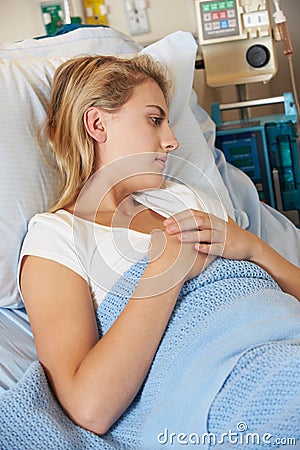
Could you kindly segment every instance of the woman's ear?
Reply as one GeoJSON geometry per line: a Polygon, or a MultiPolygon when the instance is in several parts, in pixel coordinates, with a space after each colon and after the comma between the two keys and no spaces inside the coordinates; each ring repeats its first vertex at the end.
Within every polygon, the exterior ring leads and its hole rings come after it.
{"type": "Polygon", "coordinates": [[[87,131],[90,136],[96,141],[100,143],[105,143],[107,136],[105,127],[103,121],[103,116],[100,109],[94,106],[92,106],[85,111],[84,116],[84,124],[87,131]]]}

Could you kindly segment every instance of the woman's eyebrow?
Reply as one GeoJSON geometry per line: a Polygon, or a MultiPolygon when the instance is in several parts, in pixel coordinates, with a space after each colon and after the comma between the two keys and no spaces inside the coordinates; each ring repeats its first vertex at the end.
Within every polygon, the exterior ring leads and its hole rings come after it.
{"type": "Polygon", "coordinates": [[[146,108],[154,108],[159,110],[161,116],[164,118],[166,117],[166,113],[160,106],[153,104],[155,105],[150,104],[152,105],[146,105],[146,108]]]}

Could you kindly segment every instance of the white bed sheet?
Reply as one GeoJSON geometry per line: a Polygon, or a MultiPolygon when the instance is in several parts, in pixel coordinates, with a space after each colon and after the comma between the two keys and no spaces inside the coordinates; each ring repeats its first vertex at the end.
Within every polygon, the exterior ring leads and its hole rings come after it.
{"type": "Polygon", "coordinates": [[[28,317],[24,309],[13,310],[2,308],[0,310],[0,395],[8,389],[14,386],[16,382],[20,379],[32,361],[37,359],[32,332],[29,323],[28,317]]]}

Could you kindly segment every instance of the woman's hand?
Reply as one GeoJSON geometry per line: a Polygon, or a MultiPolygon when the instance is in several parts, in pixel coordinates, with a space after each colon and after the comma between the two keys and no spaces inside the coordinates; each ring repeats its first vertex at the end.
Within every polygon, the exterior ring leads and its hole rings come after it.
{"type": "Polygon", "coordinates": [[[279,285],[283,291],[292,295],[300,301],[300,268],[291,263],[256,235],[239,227],[230,217],[226,222],[215,216],[200,211],[192,210],[186,210],[171,217],[163,222],[166,227],[166,233],[176,238],[183,243],[190,243],[202,254],[221,256],[228,259],[248,260],[258,265],[268,272],[275,280],[279,285]]]}
{"type": "Polygon", "coordinates": [[[195,249],[204,254],[210,255],[221,256],[228,259],[241,259],[252,260],[259,251],[261,240],[253,234],[241,228],[229,217],[227,222],[211,214],[195,210],[186,210],[175,215],[163,222],[166,227],[166,233],[177,237],[178,240],[184,243],[193,243],[195,249]]]}
{"type": "Polygon", "coordinates": [[[152,235],[151,245],[149,251],[149,257],[150,263],[153,267],[153,271],[157,274],[153,280],[153,286],[159,287],[160,281],[164,289],[173,287],[174,284],[182,283],[198,275],[206,264],[208,259],[207,255],[198,253],[193,242],[182,242],[178,239],[177,235],[173,235],[157,229],[152,235]]]}

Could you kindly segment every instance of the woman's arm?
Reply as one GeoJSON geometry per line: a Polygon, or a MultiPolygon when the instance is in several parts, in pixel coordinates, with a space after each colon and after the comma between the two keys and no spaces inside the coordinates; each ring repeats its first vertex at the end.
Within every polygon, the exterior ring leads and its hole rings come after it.
{"type": "Polygon", "coordinates": [[[192,245],[182,245],[175,237],[165,235],[161,232],[154,235],[151,253],[152,259],[147,266],[134,294],[118,318],[103,338],[99,340],[90,292],[86,281],[71,270],[53,261],[28,255],[23,260],[20,282],[23,296],[30,319],[39,358],[44,367],[51,385],[67,414],[78,424],[98,434],[104,434],[129,405],[137,393],[146,376],[175,304],[181,287],[185,280],[199,273],[206,259],[206,255],[199,255],[192,245]],[[165,250],[161,251],[161,235],[165,238],[165,250]]]}
{"type": "Polygon", "coordinates": [[[212,215],[198,211],[187,210],[187,211],[180,213],[165,221],[166,232],[171,235],[177,235],[177,238],[183,242],[187,242],[194,243],[196,249],[203,254],[209,254],[222,256],[228,259],[248,260],[257,264],[269,273],[279,285],[283,291],[292,295],[300,301],[300,268],[291,263],[256,235],[239,227],[230,217],[227,223],[220,219],[212,215]]]}

